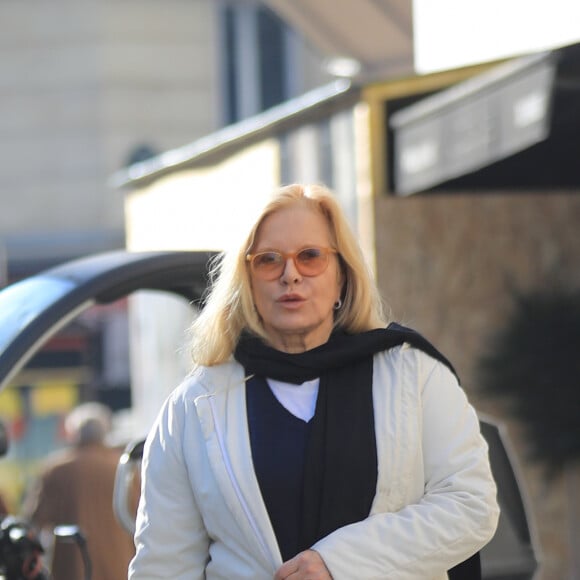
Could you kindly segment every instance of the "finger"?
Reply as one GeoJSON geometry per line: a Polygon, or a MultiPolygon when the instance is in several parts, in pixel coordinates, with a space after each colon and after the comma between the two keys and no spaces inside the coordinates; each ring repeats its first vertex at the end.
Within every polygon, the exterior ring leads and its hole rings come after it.
{"type": "Polygon", "coordinates": [[[297,574],[299,570],[298,563],[294,557],[293,559],[289,560],[282,565],[275,573],[274,580],[284,580],[289,577],[293,574],[297,574]]]}
{"type": "Polygon", "coordinates": [[[286,562],[279,568],[274,577],[274,580],[299,580],[309,578],[313,579],[328,580],[332,578],[322,558],[316,551],[311,550],[307,550],[300,553],[290,560],[286,562]]]}

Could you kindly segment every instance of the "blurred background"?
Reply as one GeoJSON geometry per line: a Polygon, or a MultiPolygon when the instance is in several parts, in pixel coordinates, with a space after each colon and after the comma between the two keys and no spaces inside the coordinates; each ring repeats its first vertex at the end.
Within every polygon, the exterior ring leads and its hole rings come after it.
{"type": "MultiPolygon", "coordinates": [[[[477,410],[504,423],[529,512],[540,563],[537,579],[559,580],[580,578],[580,200],[580,11],[575,0],[492,0],[467,3],[456,0],[263,0],[54,0],[49,3],[4,0],[0,5],[0,287],[68,260],[115,249],[217,251],[226,248],[277,185],[297,181],[323,182],[336,191],[357,232],[393,317],[423,332],[452,360],[477,410]]],[[[119,445],[145,435],[162,401],[188,369],[186,330],[194,313],[186,301],[147,292],[84,312],[52,338],[0,395],[0,416],[9,428],[13,447],[0,466],[0,490],[15,513],[43,457],[63,445],[63,415],[80,402],[98,400],[115,411],[115,440],[119,445]]]]}

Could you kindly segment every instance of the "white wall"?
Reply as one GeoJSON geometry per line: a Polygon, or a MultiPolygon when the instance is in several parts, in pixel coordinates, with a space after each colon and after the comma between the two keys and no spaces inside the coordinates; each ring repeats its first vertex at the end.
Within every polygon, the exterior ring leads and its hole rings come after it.
{"type": "Polygon", "coordinates": [[[134,147],[145,143],[160,152],[189,142],[217,129],[217,64],[214,15],[215,7],[212,0],[53,0],[48,3],[7,0],[0,3],[0,221],[0,241],[8,239],[7,249],[36,257],[46,254],[62,254],[104,249],[101,245],[123,246],[124,194],[108,185],[109,176],[124,165],[134,147]]]}

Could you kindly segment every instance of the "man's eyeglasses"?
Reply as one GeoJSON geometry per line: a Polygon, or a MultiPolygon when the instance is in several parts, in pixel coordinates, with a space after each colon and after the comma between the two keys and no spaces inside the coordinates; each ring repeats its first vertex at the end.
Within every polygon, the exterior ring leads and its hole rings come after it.
{"type": "Polygon", "coordinates": [[[337,254],[336,249],[321,247],[308,247],[295,252],[287,253],[271,250],[246,255],[246,261],[250,262],[252,272],[257,276],[265,280],[272,280],[281,276],[285,268],[288,258],[292,259],[298,272],[303,276],[312,277],[322,274],[328,266],[330,254],[337,254]]]}

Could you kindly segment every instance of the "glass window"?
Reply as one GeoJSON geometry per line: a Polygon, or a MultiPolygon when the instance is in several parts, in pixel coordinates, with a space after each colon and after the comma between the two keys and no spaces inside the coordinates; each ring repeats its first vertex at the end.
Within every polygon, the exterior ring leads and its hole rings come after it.
{"type": "Polygon", "coordinates": [[[253,115],[278,104],[292,97],[289,90],[289,82],[291,65],[294,61],[292,51],[294,44],[288,41],[294,32],[269,8],[253,2],[229,1],[222,2],[219,20],[222,38],[222,72],[224,119],[225,124],[233,123],[253,115]]]}
{"type": "Polygon", "coordinates": [[[260,85],[261,108],[266,109],[278,104],[288,98],[285,83],[287,62],[286,55],[286,48],[284,40],[286,26],[278,17],[269,10],[262,8],[257,11],[258,25],[258,45],[260,68],[260,77],[262,81],[260,85]]]}

